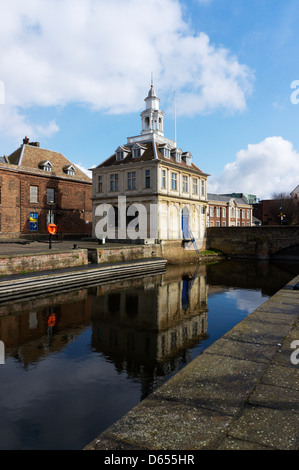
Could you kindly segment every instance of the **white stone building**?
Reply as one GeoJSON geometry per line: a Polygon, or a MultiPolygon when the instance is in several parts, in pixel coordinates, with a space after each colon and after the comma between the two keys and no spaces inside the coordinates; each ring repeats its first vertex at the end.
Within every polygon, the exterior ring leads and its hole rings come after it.
{"type": "MultiPolygon", "coordinates": [[[[156,242],[171,240],[186,240],[195,239],[199,249],[204,247],[206,238],[207,196],[207,180],[208,174],[203,172],[193,163],[191,153],[183,151],[177,147],[176,142],[165,137],[163,128],[164,114],[159,108],[159,99],[156,95],[152,84],[146,99],[146,108],[141,114],[142,130],[140,135],[127,138],[126,144],[118,146],[113,155],[93,169],[93,189],[92,193],[93,211],[93,237],[97,238],[101,235],[105,236],[109,224],[111,230],[115,224],[115,239],[122,240],[135,238],[146,239],[156,242]],[[134,209],[146,208],[147,219],[146,234],[141,228],[141,224],[136,222],[136,216],[140,215],[142,211],[131,209],[133,204],[141,204],[134,209]],[[114,210],[108,217],[108,223],[104,225],[104,204],[112,206],[114,210]],[[134,228],[132,237],[132,223],[134,228]],[[124,210],[128,211],[124,216],[124,210]]],[[[107,238],[113,238],[113,230],[107,238]]]]}

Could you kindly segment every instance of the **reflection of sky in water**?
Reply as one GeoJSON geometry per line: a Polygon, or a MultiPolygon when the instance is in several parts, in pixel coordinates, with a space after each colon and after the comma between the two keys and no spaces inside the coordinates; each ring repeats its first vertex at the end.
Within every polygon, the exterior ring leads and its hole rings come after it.
{"type": "Polygon", "coordinates": [[[248,290],[231,289],[224,295],[229,299],[234,300],[237,307],[241,312],[245,312],[248,314],[252,312],[259,306],[266,301],[268,297],[263,296],[260,291],[248,290]]]}
{"type": "Polygon", "coordinates": [[[208,297],[208,317],[207,321],[208,325],[207,334],[208,332],[208,339],[204,342],[198,345],[192,352],[192,357],[195,357],[212,343],[224,335],[228,331],[234,327],[240,321],[266,301],[268,297],[263,295],[259,290],[243,289],[223,289],[223,291],[214,293],[208,297]]]}

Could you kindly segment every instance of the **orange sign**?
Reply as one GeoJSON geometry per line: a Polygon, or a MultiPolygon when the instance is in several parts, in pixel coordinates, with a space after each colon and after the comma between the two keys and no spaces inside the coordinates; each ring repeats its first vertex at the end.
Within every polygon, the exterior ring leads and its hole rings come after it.
{"type": "Polygon", "coordinates": [[[56,316],[55,314],[51,314],[51,316],[50,314],[47,321],[48,325],[48,326],[52,327],[55,326],[56,322],[56,316]]]}
{"type": "Polygon", "coordinates": [[[49,223],[47,229],[49,234],[51,235],[55,235],[57,232],[57,226],[55,224],[51,223],[49,223]]]}

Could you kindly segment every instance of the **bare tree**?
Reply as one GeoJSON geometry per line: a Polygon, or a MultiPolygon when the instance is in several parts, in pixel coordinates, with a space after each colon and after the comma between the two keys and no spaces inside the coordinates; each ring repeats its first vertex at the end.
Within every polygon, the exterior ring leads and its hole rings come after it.
{"type": "Polygon", "coordinates": [[[272,196],[273,203],[272,207],[274,213],[277,213],[277,219],[279,223],[287,225],[291,225],[295,223],[296,217],[298,210],[298,205],[291,196],[290,194],[283,192],[279,193],[273,193],[272,196]]]}

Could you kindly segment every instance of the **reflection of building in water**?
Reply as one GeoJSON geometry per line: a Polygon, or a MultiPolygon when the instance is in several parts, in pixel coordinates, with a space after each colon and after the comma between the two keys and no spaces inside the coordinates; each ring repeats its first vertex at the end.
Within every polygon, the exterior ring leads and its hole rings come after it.
{"type": "Polygon", "coordinates": [[[126,280],[84,290],[65,293],[58,296],[41,297],[23,302],[0,306],[0,338],[4,343],[7,356],[14,357],[26,366],[38,362],[46,355],[60,351],[77,338],[87,327],[92,329],[92,349],[107,357],[118,371],[124,371],[135,380],[141,383],[142,397],[146,396],[153,388],[163,382],[166,375],[177,370],[180,365],[190,360],[190,351],[207,333],[207,304],[206,267],[201,267],[197,272],[195,267],[176,267],[168,267],[165,274],[139,279],[126,280]]]}
{"type": "Polygon", "coordinates": [[[105,354],[110,360],[114,362],[118,370],[125,370],[134,376],[140,373],[140,365],[151,375],[151,381],[156,380],[158,374],[165,375],[162,370],[172,370],[187,360],[188,349],[193,347],[198,341],[206,336],[207,328],[207,293],[204,266],[197,272],[193,266],[191,273],[185,268],[180,268],[180,278],[177,269],[173,275],[169,269],[165,275],[161,275],[159,282],[147,278],[142,285],[131,286],[126,289],[119,289],[117,285],[101,288],[100,295],[94,297],[93,312],[93,329],[92,344],[93,348],[105,354]]]}
{"type": "Polygon", "coordinates": [[[25,302],[12,303],[0,306],[0,338],[4,342],[6,349],[6,355],[16,358],[25,365],[37,362],[42,359],[44,355],[65,348],[66,344],[72,341],[90,324],[91,310],[91,300],[88,296],[88,291],[84,288],[83,290],[70,292],[48,297],[41,297],[29,300],[25,302]],[[53,318],[53,313],[55,316],[55,320],[52,324],[53,318]]]}

